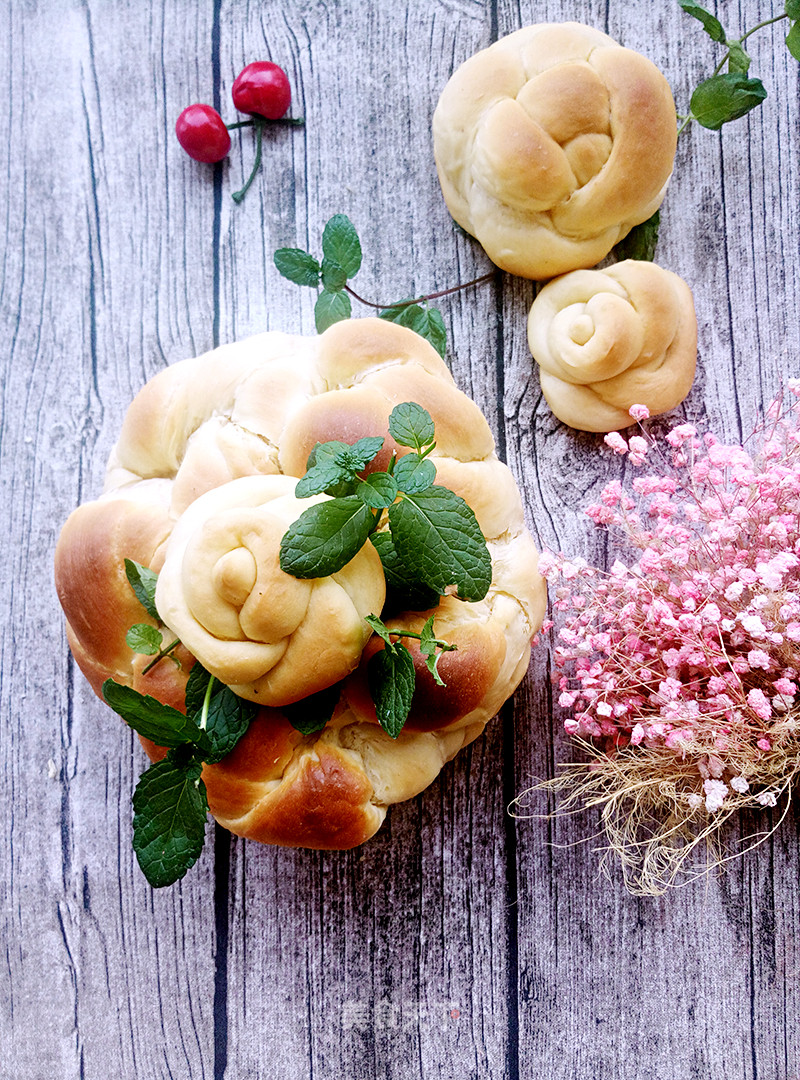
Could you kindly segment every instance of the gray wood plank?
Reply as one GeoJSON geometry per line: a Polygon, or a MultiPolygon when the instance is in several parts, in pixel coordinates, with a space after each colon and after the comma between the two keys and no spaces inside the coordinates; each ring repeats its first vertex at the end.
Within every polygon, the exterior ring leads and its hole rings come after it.
{"type": "MultiPolygon", "coordinates": [[[[519,822],[519,1075],[545,1070],[549,1076],[568,1078],[661,1078],[791,1076],[796,1069],[800,1040],[796,1009],[796,943],[788,918],[797,906],[797,875],[786,853],[796,851],[797,821],[793,811],[772,840],[719,878],[695,883],[656,900],[627,896],[612,861],[608,879],[601,873],[599,816],[519,822]]],[[[723,438],[741,439],[787,376],[798,374],[797,258],[798,242],[797,153],[789,161],[786,148],[798,141],[798,74],[776,30],[751,39],[755,69],[771,92],[763,110],[717,136],[698,128],[682,136],[672,183],[662,213],[663,223],[657,261],[683,275],[694,288],[700,329],[700,368],[696,385],[678,414],[707,424],[723,438]]],[[[529,379],[524,337],[520,335],[505,399],[525,411],[509,441],[511,466],[522,477],[533,522],[547,547],[579,553],[603,566],[614,558],[613,548],[573,509],[591,502],[607,479],[625,472],[596,437],[570,434],[554,426],[529,379]]],[[[648,6],[631,19],[629,5],[609,5],[608,31],[656,61],[674,86],[679,105],[688,101],[691,86],[714,66],[713,48],[676,8],[648,6]]],[[[536,726],[553,711],[550,656],[539,652],[523,695],[518,695],[515,758],[519,789],[575,757],[560,729],[556,708],[552,733],[536,726]]],[[[732,31],[756,24],[763,15],[754,4],[719,10],[732,31]]],[[[727,833],[731,846],[765,822],[754,815],[727,833]]],[[[542,814],[555,806],[542,799],[542,814]]]]}
{"type": "Polygon", "coordinates": [[[12,617],[3,627],[2,668],[3,750],[2,814],[11,843],[2,847],[3,937],[6,944],[1,996],[2,1076],[31,1080],[46,1073],[64,1076],[210,1077],[213,1070],[214,935],[212,852],[181,888],[154,896],[137,869],[131,848],[131,793],[146,759],[131,734],[96,700],[69,660],[52,579],[52,552],[60,524],[79,501],[99,493],[107,455],[133,392],[168,360],[193,352],[211,330],[213,197],[198,198],[179,176],[185,168],[171,132],[183,93],[202,93],[196,57],[209,48],[211,22],[141,5],[66,5],[54,3],[7,8],[11,54],[6,223],[1,310],[10,335],[3,356],[2,481],[4,489],[2,592],[11,599],[12,617]],[[166,68],[163,43],[172,43],[166,68]]]}
{"type": "MultiPolygon", "coordinates": [[[[465,1075],[506,1075],[509,1009],[506,943],[507,927],[501,746],[499,729],[461,757],[419,801],[392,809],[389,822],[362,851],[347,853],[270,852],[251,844],[234,843],[228,976],[228,1077],[255,1072],[257,1060],[274,1060],[277,1076],[292,1076],[307,1067],[320,1076],[347,1075],[449,1076],[454,1062],[465,1075]],[[273,1025],[291,1004],[289,1025],[273,1025]]],[[[286,65],[307,123],[304,133],[274,139],[268,176],[239,208],[223,203],[221,334],[237,336],[266,327],[313,333],[313,295],[280,280],[271,262],[272,250],[283,245],[319,248],[323,224],[334,212],[348,212],[360,232],[365,257],[356,285],[362,296],[385,303],[484,273],[488,260],[455,232],[442,203],[432,161],[429,120],[456,51],[469,52],[489,41],[489,13],[478,8],[415,4],[400,12],[383,5],[363,9],[344,4],[307,10],[291,33],[259,11],[222,47],[223,86],[248,59],[264,56],[286,65]],[[354,27],[358,38],[357,63],[351,62],[354,27]]],[[[453,348],[451,357],[459,384],[487,403],[490,420],[496,425],[498,396],[494,360],[453,348]]],[[[495,293],[488,290],[445,308],[453,342],[466,339],[471,324],[492,325],[495,293]]]]}

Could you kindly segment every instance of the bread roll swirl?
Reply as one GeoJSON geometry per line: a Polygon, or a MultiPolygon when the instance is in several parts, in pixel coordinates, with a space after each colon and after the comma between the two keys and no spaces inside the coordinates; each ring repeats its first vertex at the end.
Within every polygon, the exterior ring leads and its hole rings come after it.
{"type": "Polygon", "coordinates": [[[456,71],[444,89],[433,118],[434,153],[444,198],[455,221],[478,239],[493,262],[510,273],[541,280],[598,263],[633,226],[649,218],[661,204],[673,166],[677,134],[675,105],[666,79],[649,60],[594,29],[577,23],[531,25],[511,34],[471,57],[456,71]]]}
{"type": "Polygon", "coordinates": [[[156,605],[164,623],[214,676],[233,688],[238,695],[264,705],[284,705],[321,690],[345,677],[357,665],[370,631],[363,617],[382,609],[386,583],[376,550],[368,544],[336,575],[304,581],[282,571],[279,562],[281,537],[307,507],[328,497],[324,495],[302,501],[294,497],[295,479],[283,476],[256,476],[237,479],[201,496],[182,514],[169,540],[156,591],[156,605]]]}
{"type": "Polygon", "coordinates": [[[653,416],[674,409],[691,389],[696,366],[697,326],[692,294],[687,284],[677,275],[648,262],[627,260],[604,270],[578,270],[548,283],[535,299],[528,318],[528,338],[531,351],[540,368],[542,392],[556,417],[576,429],[599,432],[628,427],[632,422],[628,411],[633,404],[644,404],[653,416]]]}

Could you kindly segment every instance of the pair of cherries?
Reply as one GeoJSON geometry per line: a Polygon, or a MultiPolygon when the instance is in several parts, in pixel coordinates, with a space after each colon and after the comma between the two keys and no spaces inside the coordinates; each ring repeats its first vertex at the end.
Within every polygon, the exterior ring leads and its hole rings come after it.
{"type": "MultiPolygon", "coordinates": [[[[233,194],[234,201],[240,202],[260,165],[264,121],[281,121],[288,110],[291,100],[291,91],[288,77],[278,65],[267,61],[259,61],[247,65],[235,79],[232,89],[232,97],[235,109],[250,114],[253,119],[226,125],[217,110],[206,104],[192,104],[182,111],[176,123],[176,135],[181,146],[190,157],[199,162],[216,163],[227,155],[231,146],[229,130],[246,126],[255,126],[257,138],[257,155],[253,172],[242,190],[233,194]]],[[[302,120],[286,118],[282,123],[303,124],[302,120]]]]}

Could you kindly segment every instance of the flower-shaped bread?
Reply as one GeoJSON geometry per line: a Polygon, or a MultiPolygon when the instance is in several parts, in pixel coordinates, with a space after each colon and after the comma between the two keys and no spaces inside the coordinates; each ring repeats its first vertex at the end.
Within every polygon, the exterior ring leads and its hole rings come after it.
{"type": "Polygon", "coordinates": [[[230,686],[240,696],[263,705],[285,705],[332,685],[350,673],[357,665],[370,631],[363,617],[381,609],[385,598],[385,581],[380,559],[373,545],[367,545],[334,576],[299,580],[280,568],[280,542],[289,527],[311,503],[325,500],[326,495],[303,501],[294,497],[295,481],[290,477],[270,475],[239,478],[203,494],[183,512],[170,537],[156,592],[156,605],[162,620],[213,676],[230,686]]]}
{"type": "Polygon", "coordinates": [[[691,289],[678,275],[648,262],[627,260],[604,270],[578,270],[548,283],[536,297],[528,318],[528,340],[533,356],[540,366],[541,389],[553,413],[563,422],[579,430],[606,432],[629,426],[632,422],[628,411],[633,404],[646,405],[651,415],[666,412],[678,405],[688,394],[694,378],[697,350],[697,325],[691,289]]]}
{"type": "MultiPolygon", "coordinates": [[[[265,334],[171,366],[152,379],[132,402],[109,462],[104,495],[76,509],[63,528],[56,554],[56,581],[74,657],[98,694],[108,677],[181,710],[194,658],[241,695],[263,704],[244,737],[227,757],[202,769],[210,808],[217,821],[238,834],[265,842],[316,848],[351,848],[378,829],[389,805],[422,791],[461,747],[477,737],[526,673],[531,640],[544,615],[545,591],[515,481],[496,455],[490,430],[478,407],[457,388],[444,362],[427,342],[406,328],[376,318],[339,322],[317,338],[265,334]],[[388,434],[388,418],[396,404],[414,400],[431,414],[435,424],[437,480],[471,504],[492,556],[492,584],[483,600],[468,603],[446,595],[434,611],[397,613],[390,624],[416,630],[433,613],[436,634],[457,647],[440,659],[445,686],[434,683],[421,650],[411,644],[418,685],[407,724],[395,741],[379,726],[367,685],[366,660],[383,643],[370,637],[363,615],[381,613],[385,584],[380,558],[370,543],[330,578],[298,580],[283,573],[276,558],[281,536],[312,499],[296,500],[294,488],[316,443],[383,435],[386,442],[369,469],[385,469],[393,453],[407,453],[388,434]],[[125,578],[125,557],[159,572],[155,601],[161,621],[183,642],[174,653],[181,666],[163,660],[147,671],[149,657],[133,653],[126,642],[127,629],[147,617],[125,578]],[[339,700],[325,729],[306,736],[289,722],[290,703],[335,684],[339,700]]],[[[166,751],[143,740],[151,758],[161,758],[166,751]]]]}
{"type": "Polygon", "coordinates": [[[660,71],[642,55],[620,46],[602,32],[576,23],[535,25],[516,31],[468,59],[454,74],[443,91],[433,118],[434,151],[444,198],[455,221],[480,241],[491,260],[503,269],[523,277],[543,279],[598,263],[633,226],[649,218],[662,202],[673,165],[676,143],[676,113],[670,88],[660,71]]]}

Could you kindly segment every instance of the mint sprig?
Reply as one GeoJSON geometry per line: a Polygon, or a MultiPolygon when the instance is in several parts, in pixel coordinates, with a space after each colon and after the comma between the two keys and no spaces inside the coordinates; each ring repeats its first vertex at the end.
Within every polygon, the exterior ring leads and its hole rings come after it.
{"type": "Polygon", "coordinates": [[[133,849],[149,883],[156,888],[167,886],[180,879],[199,857],[204,843],[208,806],[206,789],[201,777],[202,764],[193,757],[186,761],[170,753],[164,760],[150,767],[140,778],[133,796],[133,849]]]}
{"type": "MultiPolygon", "coordinates": [[[[185,713],[109,678],[101,685],[104,699],[134,731],[169,751],[167,758],[143,772],[134,794],[134,847],[142,872],[153,887],[168,885],[183,877],[202,851],[208,807],[205,787],[201,778],[202,763],[215,764],[227,756],[244,736],[258,708],[254,703],[242,699],[196,662],[189,673],[185,693],[185,713]]],[[[154,600],[158,574],[127,558],[124,567],[134,593],[152,617],[159,619],[154,600]]],[[[148,624],[136,624],[126,633],[127,644],[136,652],[159,655],[144,671],[180,644],[178,639],[161,648],[162,632],[148,624]]]]}
{"type": "Polygon", "coordinates": [[[240,698],[196,663],[191,672],[186,691],[187,714],[108,678],[101,688],[106,702],[138,733],[170,751],[166,759],[152,766],[142,774],[134,794],[134,850],[144,875],[154,888],[175,883],[194,865],[202,850],[208,806],[203,782],[200,778],[203,763],[217,763],[232,751],[247,730],[258,707],[240,698]]]}
{"type": "Polygon", "coordinates": [[[350,283],[362,266],[362,248],[354,225],[346,215],[338,214],[330,218],[323,230],[321,260],[300,248],[282,248],[275,251],[274,262],[279,273],[288,280],[300,286],[316,288],[322,287],[315,305],[315,326],[319,334],[336,322],[349,318],[352,312],[351,298],[378,311],[379,317],[409,328],[430,342],[442,358],[446,353],[446,327],[441,313],[437,308],[429,306],[429,301],[490,280],[494,277],[495,271],[460,285],[424,296],[406,299],[389,304],[380,304],[364,299],[355,292],[350,283]]]}
{"type": "Polygon", "coordinates": [[[689,113],[680,117],[679,135],[693,120],[710,130],[719,130],[723,125],[744,116],[762,103],[768,94],[760,79],[748,77],[752,59],[745,47],[746,40],[758,30],[784,19],[789,19],[790,28],[786,38],[787,49],[794,58],[800,60],[800,3],[796,0],[786,0],[784,11],[755,25],[737,37],[730,35],[717,17],[694,0],[678,0],[682,10],[699,22],[710,39],[725,48],[725,52],[710,77],[702,81],[692,93],[689,113]]]}
{"type": "Polygon", "coordinates": [[[433,631],[434,615],[430,616],[420,633],[400,628],[388,628],[378,616],[370,615],[364,620],[384,642],[384,648],[373,655],[368,664],[367,671],[368,683],[379,723],[389,736],[394,739],[398,737],[406,722],[411,709],[416,679],[414,663],[410,651],[398,638],[416,638],[420,643],[420,653],[425,657],[426,665],[439,686],[445,685],[438,671],[438,662],[442,652],[455,650],[456,646],[436,637],[433,631]]]}
{"type": "MultiPolygon", "coordinates": [[[[397,405],[389,418],[389,431],[397,443],[414,451],[389,465],[387,472],[373,471],[365,480],[354,471],[356,466],[366,467],[380,448],[376,439],[373,457],[366,460],[366,453],[347,458],[344,449],[330,450],[330,444],[318,444],[309,460],[312,466],[296,488],[299,495],[323,492],[335,496],[308,509],[289,527],[280,544],[280,564],[283,571],[299,578],[327,577],[346,565],[377,530],[382,520],[382,509],[387,507],[393,569],[399,563],[416,586],[432,591],[437,597],[454,587],[459,598],[475,602],[486,596],[492,577],[491,557],[474,514],[466,502],[449,489],[435,484],[435,464],[427,457],[435,447],[433,422],[426,410],[413,401],[397,405]],[[339,494],[343,483],[356,494],[339,494]]],[[[375,546],[379,553],[388,550],[384,544],[375,546]]],[[[362,438],[351,450],[367,442],[362,438]]]]}

